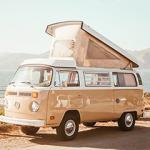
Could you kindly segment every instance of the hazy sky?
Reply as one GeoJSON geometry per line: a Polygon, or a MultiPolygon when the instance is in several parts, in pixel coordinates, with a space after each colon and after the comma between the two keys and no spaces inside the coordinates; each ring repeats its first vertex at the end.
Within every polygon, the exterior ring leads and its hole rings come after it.
{"type": "Polygon", "coordinates": [[[139,50],[147,48],[150,48],[150,0],[0,0],[0,53],[7,51],[15,52],[41,53],[49,50],[50,44],[50,36],[45,33],[45,29],[47,25],[58,21],[71,20],[83,20],[87,24],[105,36],[118,45],[125,49],[135,50],[139,50]]]}

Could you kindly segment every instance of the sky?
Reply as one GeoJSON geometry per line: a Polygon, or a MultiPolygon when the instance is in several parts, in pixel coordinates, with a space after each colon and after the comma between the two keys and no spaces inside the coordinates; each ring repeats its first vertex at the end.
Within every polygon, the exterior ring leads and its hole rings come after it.
{"type": "Polygon", "coordinates": [[[37,54],[42,53],[48,51],[50,47],[50,43],[51,39],[49,35],[45,33],[46,26],[49,24],[61,21],[72,20],[81,20],[116,44],[123,48],[127,50],[140,50],[150,48],[150,10],[149,8],[150,4],[150,0],[0,0],[0,53],[7,52],[32,53],[37,54]]]}

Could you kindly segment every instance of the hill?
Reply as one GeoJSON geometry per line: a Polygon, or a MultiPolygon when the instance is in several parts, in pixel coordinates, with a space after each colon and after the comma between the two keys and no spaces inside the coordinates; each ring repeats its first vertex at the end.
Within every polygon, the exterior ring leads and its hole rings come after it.
{"type": "Polygon", "coordinates": [[[134,58],[135,56],[138,61],[140,65],[140,68],[143,69],[150,69],[150,48],[147,48],[149,49],[145,49],[140,51],[129,51],[131,54],[132,56],[133,54],[134,58]]]}
{"type": "Polygon", "coordinates": [[[34,54],[18,53],[0,53],[0,63],[1,61],[0,66],[0,70],[16,70],[16,69],[19,65],[20,63],[26,59],[35,58],[46,58],[47,54],[48,53],[43,53],[38,55],[34,54]]]}

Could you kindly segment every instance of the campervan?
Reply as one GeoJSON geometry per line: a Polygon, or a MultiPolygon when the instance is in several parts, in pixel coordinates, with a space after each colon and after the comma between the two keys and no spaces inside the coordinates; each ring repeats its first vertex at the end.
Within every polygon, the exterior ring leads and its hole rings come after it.
{"type": "Polygon", "coordinates": [[[26,60],[21,64],[16,72],[12,81],[7,87],[5,95],[5,115],[0,117],[0,121],[13,124],[20,125],[22,132],[28,135],[36,134],[40,127],[51,127],[55,129],[59,137],[64,140],[71,140],[76,137],[79,129],[79,124],[83,123],[86,127],[93,127],[98,122],[106,122],[111,121],[118,122],[118,125],[121,130],[128,131],[133,129],[135,125],[135,121],[143,114],[143,87],[141,78],[139,74],[134,68],[138,67],[138,65],[134,59],[125,53],[125,51],[102,36],[81,22],[63,22],[65,23],[53,24],[48,26],[46,31],[53,36],[54,40],[52,44],[49,58],[41,59],[32,59],[26,60]]]}
{"type": "Polygon", "coordinates": [[[22,63],[16,73],[11,83],[7,88],[5,96],[5,116],[0,116],[0,120],[4,122],[20,125],[22,132],[29,135],[34,134],[38,131],[40,127],[49,126],[56,129],[58,135],[63,139],[70,140],[76,137],[79,128],[79,124],[82,123],[86,126],[92,127],[98,122],[111,121],[118,122],[120,129],[126,131],[134,129],[135,122],[143,113],[143,99],[142,101],[143,91],[142,82],[139,73],[132,70],[112,69],[77,67],[75,61],[71,58],[54,58],[52,59],[37,59],[27,60],[22,63]]]}

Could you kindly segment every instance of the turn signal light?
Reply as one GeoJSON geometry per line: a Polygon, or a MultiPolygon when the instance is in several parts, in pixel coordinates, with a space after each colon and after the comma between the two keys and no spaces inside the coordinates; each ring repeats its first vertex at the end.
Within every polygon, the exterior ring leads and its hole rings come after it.
{"type": "Polygon", "coordinates": [[[54,116],[50,116],[50,120],[54,120],[56,118],[54,116]]]}
{"type": "Polygon", "coordinates": [[[32,98],[38,98],[38,92],[32,92],[32,98]]]}

